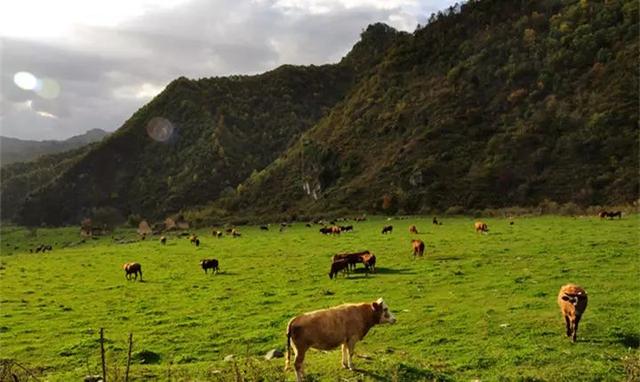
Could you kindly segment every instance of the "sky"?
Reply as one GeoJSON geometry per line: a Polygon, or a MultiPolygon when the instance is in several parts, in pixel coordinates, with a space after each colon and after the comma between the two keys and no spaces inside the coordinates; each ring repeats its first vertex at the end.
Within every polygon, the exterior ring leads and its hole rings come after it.
{"type": "Polygon", "coordinates": [[[31,140],[64,139],[97,128],[115,131],[137,110],[165,88],[176,77],[198,78],[236,74],[257,74],[285,64],[315,65],[338,62],[357,41],[361,32],[371,23],[384,22],[397,29],[412,32],[418,24],[425,24],[430,14],[446,8],[455,2],[450,0],[153,0],[115,0],[103,1],[81,0],[11,0],[0,2],[0,135],[31,140]]]}

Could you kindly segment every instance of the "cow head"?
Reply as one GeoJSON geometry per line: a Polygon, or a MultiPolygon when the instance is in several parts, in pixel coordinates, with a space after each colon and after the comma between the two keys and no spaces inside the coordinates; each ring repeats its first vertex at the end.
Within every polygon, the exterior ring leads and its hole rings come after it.
{"type": "Polygon", "coordinates": [[[564,301],[566,301],[570,303],[575,306],[576,305],[578,301],[578,297],[565,294],[560,298],[564,301]]]}
{"type": "Polygon", "coordinates": [[[395,316],[391,313],[388,306],[381,297],[375,302],[371,304],[374,310],[381,313],[380,317],[379,324],[387,323],[394,324],[396,320],[395,316]]]}

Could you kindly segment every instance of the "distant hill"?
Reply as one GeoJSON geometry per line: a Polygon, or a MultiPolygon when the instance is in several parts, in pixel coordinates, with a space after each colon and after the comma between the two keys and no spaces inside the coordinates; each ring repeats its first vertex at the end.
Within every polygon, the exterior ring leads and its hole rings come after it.
{"type": "Polygon", "coordinates": [[[338,64],[318,66],[285,66],[260,75],[173,81],[161,94],[133,115],[118,131],[73,159],[55,178],[13,199],[19,207],[15,219],[24,224],[74,224],[97,208],[110,208],[124,216],[135,213],[153,219],[184,211],[190,220],[203,223],[246,216],[273,218],[356,210],[380,213],[445,211],[450,208],[458,212],[512,206],[534,206],[548,201],[586,206],[632,203],[639,195],[638,96],[638,2],[632,1],[583,2],[554,0],[516,2],[481,0],[458,5],[436,15],[412,34],[400,33],[383,24],[370,25],[349,54],[338,64]]]}
{"type": "Polygon", "coordinates": [[[13,163],[30,161],[47,154],[54,154],[75,149],[88,144],[99,141],[110,133],[100,129],[92,129],[81,135],[74,136],[65,140],[46,140],[42,141],[26,140],[0,136],[0,164],[3,166],[13,163]]]}

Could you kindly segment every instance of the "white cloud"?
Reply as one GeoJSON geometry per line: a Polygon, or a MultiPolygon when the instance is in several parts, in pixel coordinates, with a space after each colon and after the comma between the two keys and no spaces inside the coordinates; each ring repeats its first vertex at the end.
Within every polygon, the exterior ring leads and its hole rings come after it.
{"type": "Polygon", "coordinates": [[[47,112],[41,111],[36,111],[36,115],[37,114],[43,117],[48,118],[57,119],[59,118],[55,115],[47,112]]]}
{"type": "Polygon", "coordinates": [[[3,52],[0,70],[0,102],[1,126],[3,134],[28,139],[60,139],[79,134],[91,128],[115,130],[134,112],[162,90],[170,81],[180,76],[196,78],[236,74],[255,74],[286,64],[320,64],[336,62],[347,53],[367,25],[376,22],[385,22],[399,29],[412,31],[418,23],[424,23],[430,13],[446,7],[454,1],[368,0],[246,0],[114,0],[107,2],[76,0],[0,1],[0,34],[3,52]],[[20,88],[14,84],[13,77],[17,72],[29,72],[39,79],[48,79],[51,85],[38,93],[20,88]]]}

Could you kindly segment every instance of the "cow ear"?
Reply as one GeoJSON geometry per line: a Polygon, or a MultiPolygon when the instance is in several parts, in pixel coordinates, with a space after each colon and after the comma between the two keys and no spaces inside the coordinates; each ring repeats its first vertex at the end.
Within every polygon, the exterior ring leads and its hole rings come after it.
{"type": "Polygon", "coordinates": [[[565,295],[564,295],[560,298],[565,301],[569,301],[571,300],[569,296],[565,295]]]}
{"type": "Polygon", "coordinates": [[[377,302],[373,302],[372,305],[373,310],[375,311],[380,309],[380,305],[377,302]]]}

